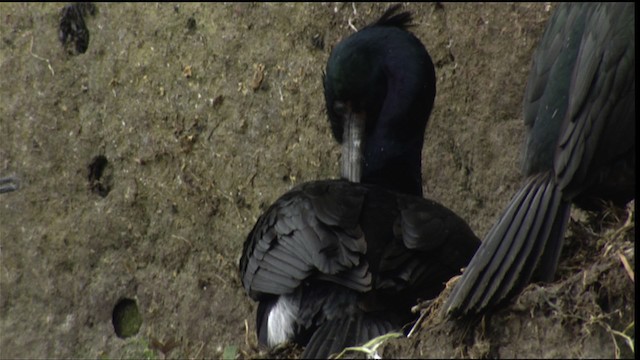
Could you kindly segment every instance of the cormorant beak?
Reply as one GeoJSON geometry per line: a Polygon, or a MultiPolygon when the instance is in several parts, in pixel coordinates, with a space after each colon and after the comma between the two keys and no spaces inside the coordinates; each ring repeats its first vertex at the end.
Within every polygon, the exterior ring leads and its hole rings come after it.
{"type": "Polygon", "coordinates": [[[352,182],[361,182],[363,163],[363,148],[365,125],[365,114],[353,112],[348,104],[343,116],[344,120],[342,148],[342,167],[341,172],[342,178],[346,179],[352,182]]]}

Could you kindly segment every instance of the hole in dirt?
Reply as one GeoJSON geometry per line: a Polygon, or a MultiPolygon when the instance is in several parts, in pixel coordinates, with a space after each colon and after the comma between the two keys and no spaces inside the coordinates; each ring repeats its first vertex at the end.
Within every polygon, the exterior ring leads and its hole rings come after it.
{"type": "Polygon", "coordinates": [[[594,285],[594,290],[597,295],[596,302],[601,309],[605,313],[609,313],[611,310],[611,306],[610,301],[609,294],[606,287],[602,286],[601,282],[596,282],[594,285]]]}
{"type": "Polygon", "coordinates": [[[126,298],[119,300],[113,310],[112,319],[113,324],[116,335],[120,338],[127,338],[137,334],[142,324],[142,318],[135,300],[126,298]]]}
{"type": "Polygon", "coordinates": [[[106,168],[108,164],[107,158],[103,155],[99,155],[94,157],[90,164],[88,166],[88,179],[90,188],[92,192],[96,193],[102,197],[106,197],[111,189],[109,182],[109,177],[103,177],[106,168]]]}
{"type": "Polygon", "coordinates": [[[192,32],[196,30],[196,21],[194,17],[192,16],[187,19],[187,27],[188,31],[192,32]]]}

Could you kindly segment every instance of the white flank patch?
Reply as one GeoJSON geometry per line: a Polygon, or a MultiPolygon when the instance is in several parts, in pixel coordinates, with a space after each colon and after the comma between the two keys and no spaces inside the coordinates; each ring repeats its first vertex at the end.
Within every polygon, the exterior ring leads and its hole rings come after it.
{"type": "Polygon", "coordinates": [[[299,310],[298,305],[291,300],[290,296],[286,295],[281,295],[269,314],[268,321],[268,333],[267,342],[269,347],[273,347],[277,345],[288,341],[293,337],[294,329],[294,323],[299,310]]]}

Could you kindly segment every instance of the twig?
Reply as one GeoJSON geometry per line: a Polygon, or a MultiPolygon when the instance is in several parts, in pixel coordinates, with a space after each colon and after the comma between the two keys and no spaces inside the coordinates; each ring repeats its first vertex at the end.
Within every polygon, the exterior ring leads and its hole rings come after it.
{"type": "Polygon", "coordinates": [[[415,313],[415,312],[420,311],[420,316],[414,324],[406,337],[409,338],[413,335],[416,330],[423,322],[426,316],[433,313],[433,308],[435,304],[435,300],[424,301],[428,304],[423,307],[419,305],[414,306],[411,310],[415,313]]]}
{"type": "Polygon", "coordinates": [[[187,239],[183,237],[178,235],[172,234],[172,237],[182,240],[189,245],[190,248],[193,248],[193,244],[187,239]]]}
{"type": "Polygon", "coordinates": [[[357,32],[359,30],[353,25],[352,20],[353,20],[350,16],[348,19],[348,25],[353,31],[357,32]]]}
{"type": "Polygon", "coordinates": [[[53,69],[49,60],[49,59],[44,58],[37,55],[32,51],[33,47],[33,42],[34,38],[32,34],[31,39],[30,50],[30,54],[37,59],[41,60],[42,61],[46,61],[47,65],[53,76],[55,76],[55,74],[54,69],[53,69]]]}
{"type": "MultiPolygon", "coordinates": [[[[348,20],[348,24],[350,28],[356,32],[359,30],[354,26],[352,22],[353,20],[351,16],[349,16],[348,20]]],[[[356,10],[355,3],[356,2],[352,3],[353,13],[354,16],[357,16],[357,12],[356,10]]]]}
{"type": "Polygon", "coordinates": [[[201,344],[199,348],[198,349],[198,350],[193,357],[194,359],[198,357],[203,348],[205,344],[204,342],[201,342],[201,344]]]}
{"type": "Polygon", "coordinates": [[[634,277],[634,272],[629,263],[625,255],[620,252],[618,252],[618,255],[626,271],[632,282],[635,282],[634,277]]]}
{"type": "Polygon", "coordinates": [[[352,347],[348,347],[343,350],[337,355],[332,359],[339,359],[343,357],[348,351],[359,352],[366,354],[368,358],[380,359],[381,358],[377,352],[377,348],[388,340],[391,339],[398,338],[404,336],[400,333],[396,332],[392,332],[377,337],[360,346],[352,347]]]}

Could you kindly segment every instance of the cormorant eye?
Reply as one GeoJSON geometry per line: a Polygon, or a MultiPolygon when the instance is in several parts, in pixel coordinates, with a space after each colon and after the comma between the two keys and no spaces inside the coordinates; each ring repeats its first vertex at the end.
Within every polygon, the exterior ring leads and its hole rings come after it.
{"type": "Polygon", "coordinates": [[[347,105],[345,102],[339,101],[335,101],[333,105],[333,109],[338,115],[342,115],[346,114],[347,110],[347,105]]]}

